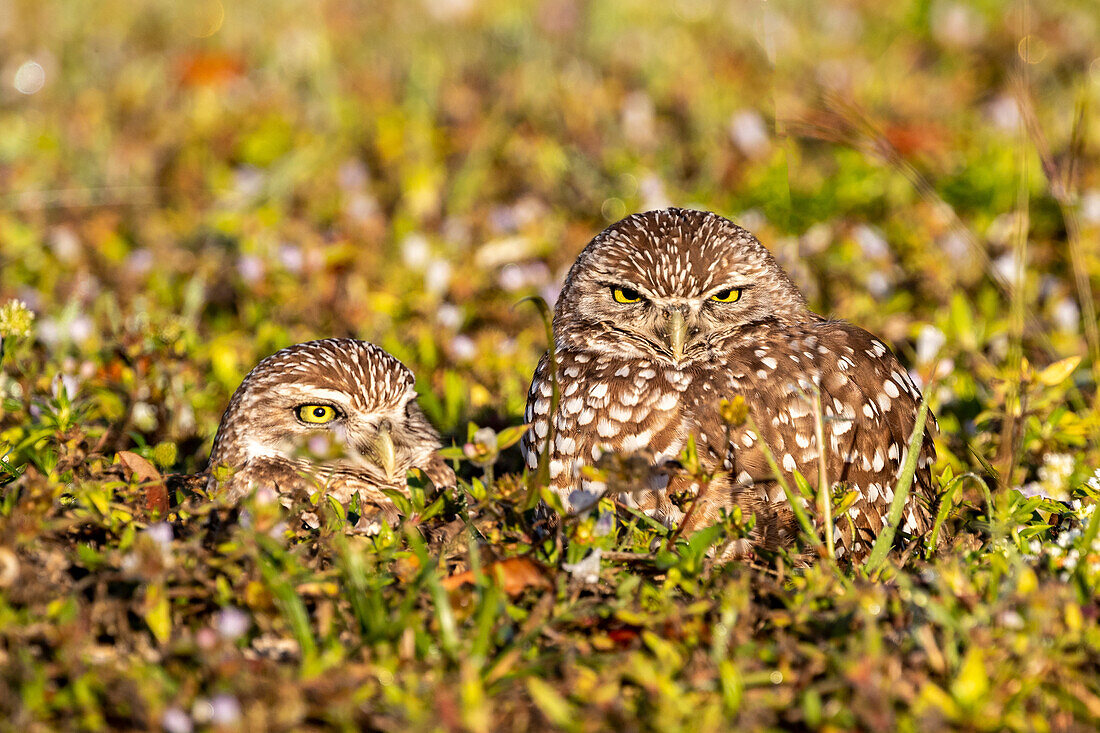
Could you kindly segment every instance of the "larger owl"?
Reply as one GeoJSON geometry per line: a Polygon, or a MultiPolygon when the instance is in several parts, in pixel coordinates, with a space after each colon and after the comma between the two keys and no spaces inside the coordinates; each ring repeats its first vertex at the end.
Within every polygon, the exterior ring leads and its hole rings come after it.
{"type": "Polygon", "coordinates": [[[326,339],[289,346],[262,360],[245,378],[232,397],[222,419],[211,452],[207,472],[213,476],[220,465],[230,469],[224,489],[234,501],[256,488],[270,488],[281,494],[326,492],[346,506],[356,495],[363,510],[361,525],[370,530],[381,517],[393,523],[398,514],[383,489],[394,489],[407,494],[406,473],[411,467],[424,471],[436,487],[454,486],[454,474],[438,454],[440,438],[417,404],[413,373],[398,360],[374,344],[352,339],[326,339]]]}
{"type": "MultiPolygon", "coordinates": [[[[608,490],[595,473],[583,470],[608,452],[646,456],[656,468],[643,485],[619,496],[672,527],[685,518],[673,499],[699,490],[673,463],[693,435],[703,467],[718,474],[691,515],[691,529],[716,520],[721,509],[738,506],[758,517],[752,543],[773,548],[790,544],[797,532],[792,513],[760,446],[765,441],[790,482],[799,470],[814,486],[823,454],[828,482],[858,491],[858,500],[836,521],[837,555],[855,557],[866,554],[883,525],[922,396],[896,357],[878,338],[855,326],[815,314],[782,268],[752,234],[717,214],[673,208],[633,215],[609,227],[588,244],[572,266],[555,307],[554,326],[559,399],[552,415],[551,355],[540,361],[529,391],[526,419],[532,426],[521,444],[528,466],[534,470],[546,450],[552,488],[572,507],[608,490]],[[721,417],[720,402],[741,394],[760,435],[745,425],[731,426],[721,417]],[[815,401],[820,398],[824,446],[817,445],[815,401]]],[[[901,537],[921,536],[930,526],[933,417],[918,458],[917,480],[904,508],[901,537]]]]}

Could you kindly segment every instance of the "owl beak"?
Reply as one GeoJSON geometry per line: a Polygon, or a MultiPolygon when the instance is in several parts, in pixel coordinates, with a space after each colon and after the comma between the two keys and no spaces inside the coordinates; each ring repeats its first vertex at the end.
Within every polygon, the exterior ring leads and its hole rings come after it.
{"type": "Polygon", "coordinates": [[[362,452],[365,458],[383,470],[387,478],[392,478],[396,471],[396,461],[395,448],[390,425],[384,422],[371,437],[365,441],[362,452]]]}
{"type": "Polygon", "coordinates": [[[668,342],[674,361],[678,362],[683,359],[685,346],[688,334],[688,326],[683,311],[677,307],[667,313],[667,319],[666,334],[668,342]]]}

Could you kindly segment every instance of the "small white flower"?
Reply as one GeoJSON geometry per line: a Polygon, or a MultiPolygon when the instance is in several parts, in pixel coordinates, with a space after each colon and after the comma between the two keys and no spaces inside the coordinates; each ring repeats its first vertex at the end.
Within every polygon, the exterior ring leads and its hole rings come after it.
{"type": "Polygon", "coordinates": [[[80,385],[80,381],[76,376],[69,374],[60,374],[55,377],[51,386],[51,392],[55,398],[59,396],[62,387],[64,387],[66,395],[70,399],[74,398],[78,393],[80,385]]]}
{"type": "Polygon", "coordinates": [[[238,273],[242,280],[247,284],[254,284],[263,278],[265,269],[263,261],[258,257],[254,255],[243,255],[238,259],[237,266],[238,273]]]}
{"type": "Polygon", "coordinates": [[[666,208],[671,205],[671,201],[666,192],[662,179],[654,173],[649,173],[641,178],[639,182],[639,192],[642,197],[642,210],[653,210],[666,208]]]}
{"type": "Polygon", "coordinates": [[[441,259],[433,259],[428,265],[425,272],[425,290],[430,293],[437,294],[444,292],[448,287],[450,283],[452,271],[451,265],[448,261],[441,259]]]}
{"type": "Polygon", "coordinates": [[[1081,196],[1080,207],[1081,216],[1082,220],[1089,224],[1095,224],[1100,223],[1100,189],[1092,189],[1084,192],[1081,196]]]}
{"type": "Polygon", "coordinates": [[[157,417],[155,409],[146,402],[140,401],[134,404],[131,415],[131,419],[136,428],[145,432],[150,432],[157,427],[157,417]]]}
{"type": "Polygon", "coordinates": [[[125,268],[130,274],[137,276],[143,276],[151,271],[156,264],[154,255],[150,250],[143,248],[134,250],[126,259],[125,268]]]}
{"type": "Polygon", "coordinates": [[[1024,622],[1019,613],[1013,610],[1004,611],[1000,616],[1000,621],[1003,626],[1010,629],[1018,629],[1023,628],[1024,622]]]}
{"type": "Polygon", "coordinates": [[[158,545],[162,551],[166,552],[170,551],[173,538],[173,531],[171,526],[166,522],[158,522],[148,526],[143,532],[158,545]]]}
{"type": "Polygon", "coordinates": [[[279,248],[278,256],[281,263],[287,271],[296,274],[300,273],[303,268],[304,262],[304,256],[300,247],[293,244],[286,244],[279,248]]]}
{"type": "Polygon", "coordinates": [[[1009,251],[994,260],[991,267],[1004,282],[1014,282],[1016,278],[1016,267],[1017,259],[1014,251],[1009,251]]]}
{"type": "Polygon", "coordinates": [[[469,361],[476,357],[478,352],[475,342],[468,336],[464,334],[458,334],[450,341],[450,349],[456,361],[469,361]]]}
{"type": "Polygon", "coordinates": [[[1014,98],[1008,95],[1001,95],[992,100],[986,107],[987,116],[994,127],[1003,132],[1012,132],[1017,130],[1022,120],[1019,107],[1014,98]]]}
{"type": "Polygon", "coordinates": [[[876,298],[883,298],[890,294],[892,287],[890,279],[885,273],[876,270],[871,272],[867,277],[866,286],[868,291],[876,298]]]}
{"type": "Polygon", "coordinates": [[[1040,486],[1039,495],[1049,498],[1060,500],[1067,498],[1067,482],[1075,467],[1073,455],[1057,453],[1050,453],[1043,456],[1043,465],[1037,470],[1040,486]]]}
{"type": "Polygon", "coordinates": [[[624,99],[620,113],[621,122],[625,138],[631,143],[640,145],[650,143],[656,139],[656,110],[652,99],[644,92],[638,91],[627,95],[624,99]]]}
{"type": "Polygon", "coordinates": [[[920,330],[916,342],[916,353],[918,362],[924,364],[930,363],[938,354],[940,350],[946,343],[946,337],[941,330],[930,324],[924,324],[920,330]]]}
{"type": "Polygon", "coordinates": [[[539,290],[539,294],[546,302],[550,308],[553,308],[560,293],[560,287],[554,284],[548,284],[539,290]]]}
{"type": "Polygon", "coordinates": [[[239,609],[230,606],[222,608],[216,616],[215,625],[220,636],[229,641],[233,641],[239,638],[247,632],[252,624],[248,615],[239,609]]]}
{"type": "Polygon", "coordinates": [[[213,697],[210,702],[211,706],[211,716],[210,720],[212,724],[229,726],[237,723],[241,717],[241,709],[238,700],[233,696],[227,693],[221,693],[213,697]]]}
{"type": "Polygon", "coordinates": [[[596,548],[587,556],[582,560],[576,563],[566,563],[562,565],[563,569],[570,573],[573,579],[585,584],[597,584],[599,580],[599,576],[602,554],[601,548],[596,548]]]}
{"type": "Polygon", "coordinates": [[[443,303],[437,308],[436,315],[436,321],[445,328],[454,330],[460,328],[464,318],[463,313],[461,308],[453,304],[447,303],[443,303]]]}
{"type": "Polygon", "coordinates": [[[166,709],[161,719],[161,723],[166,733],[191,733],[193,726],[191,719],[186,712],[176,706],[166,709]]]}
{"type": "Polygon", "coordinates": [[[853,237],[865,256],[874,259],[886,259],[890,253],[889,244],[879,229],[865,224],[860,224],[852,231],[853,237]]]}
{"type": "Polygon", "coordinates": [[[936,40],[945,45],[960,47],[970,47],[980,41],[986,34],[986,25],[980,13],[964,3],[946,2],[937,2],[932,4],[931,15],[931,31],[936,40]]]}
{"type": "Polygon", "coordinates": [[[364,163],[358,159],[354,158],[349,158],[339,165],[337,179],[342,190],[356,190],[366,187],[370,181],[370,175],[369,171],[364,163]]]}
{"type": "Polygon", "coordinates": [[[242,165],[235,169],[233,175],[233,181],[236,193],[249,199],[258,196],[263,192],[267,176],[263,170],[251,165],[242,165]]]}
{"type": "Polygon", "coordinates": [[[69,326],[69,337],[72,342],[77,343],[85,341],[91,337],[94,331],[94,325],[92,321],[88,316],[80,315],[73,319],[69,326]]]}
{"type": "Polygon", "coordinates": [[[1076,302],[1071,298],[1067,297],[1060,300],[1054,307],[1053,316],[1055,322],[1060,330],[1069,333],[1078,333],[1080,326],[1080,312],[1076,302]]]}
{"type": "Polygon", "coordinates": [[[747,157],[755,159],[766,155],[770,147],[770,142],[767,124],[761,115],[753,110],[743,110],[733,115],[729,124],[729,134],[732,141],[747,157]]]}
{"type": "Polygon", "coordinates": [[[498,276],[498,282],[501,288],[512,293],[522,288],[527,284],[523,273],[520,267],[516,263],[511,263],[504,266],[501,270],[498,276]]]}
{"type": "Polygon", "coordinates": [[[416,233],[408,235],[401,244],[402,257],[405,264],[411,268],[421,270],[427,266],[431,256],[431,249],[428,240],[421,234],[416,233]]]}

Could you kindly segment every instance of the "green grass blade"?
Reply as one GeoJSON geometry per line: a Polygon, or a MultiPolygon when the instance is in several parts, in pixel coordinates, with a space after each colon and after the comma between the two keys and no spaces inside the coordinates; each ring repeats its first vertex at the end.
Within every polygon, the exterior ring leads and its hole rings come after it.
{"type": "Polygon", "coordinates": [[[925,431],[928,412],[928,403],[925,399],[921,404],[916,417],[916,422],[908,444],[908,452],[896,484],[886,523],[874,544],[871,552],[863,566],[863,570],[866,575],[871,575],[881,566],[892,546],[914,478],[925,431]]]}
{"type": "Polygon", "coordinates": [[[954,497],[962,483],[963,479],[970,478],[981,484],[984,490],[988,493],[988,489],[977,474],[971,473],[965,473],[955,477],[949,481],[948,486],[941,495],[940,502],[933,528],[928,541],[928,548],[926,557],[930,556],[933,550],[937,546],[941,529],[953,506],[954,497]]]}
{"type": "Polygon", "coordinates": [[[805,511],[802,504],[803,499],[800,494],[796,494],[786,479],[762,433],[750,416],[747,420],[747,425],[759,437],[759,444],[767,462],[777,480],[808,543],[818,552],[819,556],[824,557],[826,553],[821,541],[814,530],[813,525],[805,511]]]}

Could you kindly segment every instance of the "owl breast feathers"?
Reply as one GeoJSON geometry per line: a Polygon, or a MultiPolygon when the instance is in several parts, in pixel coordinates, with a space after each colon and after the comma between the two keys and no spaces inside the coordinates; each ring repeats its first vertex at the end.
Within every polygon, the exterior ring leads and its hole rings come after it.
{"type": "MultiPolygon", "coordinates": [[[[836,522],[838,556],[863,557],[883,526],[922,395],[891,351],[870,333],[845,322],[824,319],[807,308],[804,298],[765,248],[749,232],[712,213],[672,209],[630,216],[601,233],[583,250],[569,273],[555,309],[554,324],[559,400],[552,415],[551,359],[546,354],[539,363],[528,396],[526,420],[533,425],[520,445],[532,470],[546,451],[552,487],[570,507],[609,490],[595,475],[581,471],[607,453],[644,455],[658,468],[618,496],[672,527],[686,518],[672,497],[696,494],[701,488],[673,464],[693,435],[703,468],[718,475],[697,499],[688,530],[714,522],[722,510],[737,507],[758,517],[750,545],[772,548],[788,545],[797,533],[793,515],[760,444],[764,441],[790,482],[796,470],[815,485],[823,456],[828,483],[855,491],[859,497],[836,522]],[[720,402],[741,395],[759,434],[746,425],[730,425],[720,416],[720,402]],[[824,446],[817,441],[819,414],[824,446]]],[[[917,466],[916,482],[906,502],[900,529],[902,538],[923,535],[930,527],[934,494],[931,482],[934,418],[930,417],[917,466]]]]}

